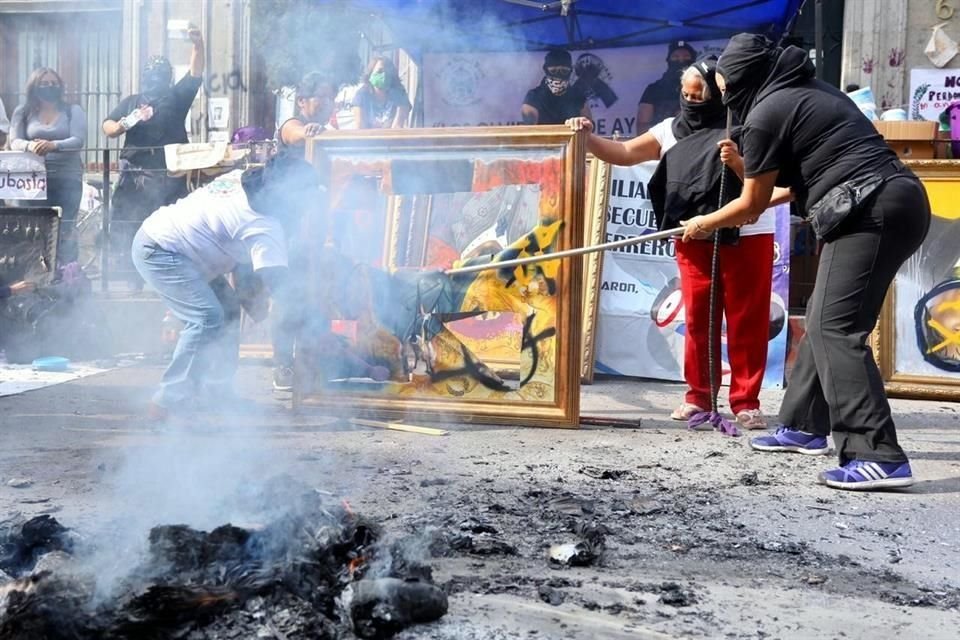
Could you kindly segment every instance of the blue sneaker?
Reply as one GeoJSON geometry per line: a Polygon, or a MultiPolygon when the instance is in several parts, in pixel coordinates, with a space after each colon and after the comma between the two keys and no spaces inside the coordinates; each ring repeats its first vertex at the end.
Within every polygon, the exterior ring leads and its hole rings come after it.
{"type": "Polygon", "coordinates": [[[843,466],[820,473],[818,477],[820,483],[833,488],[852,490],[867,490],[904,487],[911,486],[914,482],[909,462],[879,462],[856,460],[851,460],[843,466]]]}
{"type": "Polygon", "coordinates": [[[768,452],[794,452],[809,455],[822,455],[829,452],[829,446],[826,437],[812,434],[797,430],[784,426],[780,426],[775,433],[751,439],[750,444],[751,448],[757,451],[768,452]]]}

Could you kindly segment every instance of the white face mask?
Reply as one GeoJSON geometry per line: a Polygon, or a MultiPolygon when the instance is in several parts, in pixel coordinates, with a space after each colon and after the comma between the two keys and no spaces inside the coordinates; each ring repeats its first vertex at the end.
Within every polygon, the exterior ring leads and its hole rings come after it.
{"type": "Polygon", "coordinates": [[[549,76],[545,78],[546,85],[553,95],[562,95],[567,89],[569,85],[569,80],[567,79],[553,78],[549,76]]]}

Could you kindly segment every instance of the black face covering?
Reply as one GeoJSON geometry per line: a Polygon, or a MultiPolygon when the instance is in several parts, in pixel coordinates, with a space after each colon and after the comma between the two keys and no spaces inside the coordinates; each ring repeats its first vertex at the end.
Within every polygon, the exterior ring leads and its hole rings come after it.
{"type": "Polygon", "coordinates": [[[36,88],[36,94],[38,98],[46,102],[58,102],[62,99],[63,93],[63,88],[59,86],[45,86],[36,88]]]}
{"type": "Polygon", "coordinates": [[[738,34],[731,39],[720,58],[717,71],[725,77],[726,89],[722,103],[733,111],[741,123],[745,123],[750,110],[767,95],[776,90],[808,81],[814,74],[814,67],[806,52],[793,45],[782,50],[764,37],[756,34],[738,34]]]}
{"type": "Polygon", "coordinates": [[[170,78],[166,74],[158,73],[150,73],[145,75],[143,79],[141,94],[149,100],[154,100],[158,99],[164,95],[170,87],[170,78]]]}
{"type": "Polygon", "coordinates": [[[711,57],[698,61],[692,65],[698,70],[711,96],[710,100],[703,102],[692,102],[680,96],[681,113],[673,122],[672,129],[675,137],[679,140],[700,129],[724,127],[726,110],[721,100],[719,88],[716,83],[716,59],[711,57]]]}

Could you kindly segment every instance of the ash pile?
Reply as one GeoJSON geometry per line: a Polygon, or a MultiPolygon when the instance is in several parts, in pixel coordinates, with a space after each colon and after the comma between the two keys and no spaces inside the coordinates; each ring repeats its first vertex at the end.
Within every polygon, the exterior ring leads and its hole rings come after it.
{"type": "Polygon", "coordinates": [[[92,556],[91,542],[81,538],[47,515],[28,520],[18,517],[0,523],[0,640],[225,639],[270,638],[387,638],[412,625],[437,620],[447,612],[447,594],[433,583],[430,567],[413,558],[409,541],[387,543],[378,527],[352,511],[346,503],[315,491],[302,493],[295,508],[265,524],[245,527],[226,524],[208,532],[181,525],[156,526],[149,532],[148,551],[128,575],[105,587],[92,556]]]}

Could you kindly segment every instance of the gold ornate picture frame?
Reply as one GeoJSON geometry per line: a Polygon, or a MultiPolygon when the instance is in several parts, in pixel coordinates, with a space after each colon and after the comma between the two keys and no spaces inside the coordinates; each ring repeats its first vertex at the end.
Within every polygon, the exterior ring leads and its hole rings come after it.
{"type": "MultiPolygon", "coordinates": [[[[594,377],[596,331],[603,263],[603,252],[598,251],[586,255],[583,260],[583,316],[582,320],[583,332],[582,342],[581,383],[592,384],[594,377]]],[[[585,213],[584,246],[596,245],[605,242],[606,218],[610,195],[610,183],[612,172],[612,165],[588,154],[587,161],[587,180],[585,213]]]]}
{"type": "Polygon", "coordinates": [[[332,246],[337,258],[331,263],[320,255],[311,256],[306,303],[331,320],[332,333],[322,345],[298,350],[293,404],[322,406],[331,412],[425,421],[447,420],[555,427],[578,427],[584,308],[582,304],[583,260],[549,260],[530,267],[496,268],[469,275],[448,275],[448,269],[581,247],[584,241],[584,137],[562,126],[334,132],[308,141],[307,156],[329,183],[323,214],[314,216],[307,232],[315,244],[332,246]],[[332,350],[345,350],[345,358],[331,359],[332,350]],[[341,371],[344,360],[351,363],[351,371],[341,371]]]}
{"type": "Polygon", "coordinates": [[[916,173],[926,188],[933,212],[931,227],[921,248],[901,267],[887,295],[877,327],[871,339],[872,345],[888,395],[895,397],[960,401],[960,197],[960,162],[938,160],[909,160],[905,163],[916,173]]]}

